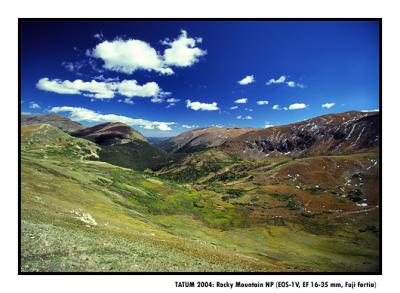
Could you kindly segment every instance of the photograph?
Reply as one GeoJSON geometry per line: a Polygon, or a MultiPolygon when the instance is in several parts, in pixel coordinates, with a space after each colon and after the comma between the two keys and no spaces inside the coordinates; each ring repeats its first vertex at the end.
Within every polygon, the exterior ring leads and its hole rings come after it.
{"type": "Polygon", "coordinates": [[[18,18],[18,274],[266,274],[319,274],[382,275],[382,18],[309,18],[305,19],[275,18],[18,18]]]}

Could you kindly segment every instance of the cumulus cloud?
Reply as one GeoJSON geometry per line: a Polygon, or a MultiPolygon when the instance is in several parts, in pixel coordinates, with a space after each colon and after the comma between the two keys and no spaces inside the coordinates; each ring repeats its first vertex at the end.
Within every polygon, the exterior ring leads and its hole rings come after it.
{"type": "Polygon", "coordinates": [[[138,85],[136,80],[123,80],[122,82],[116,83],[111,83],[109,87],[114,88],[118,91],[118,93],[124,96],[131,97],[155,97],[159,96],[162,91],[156,82],[149,82],[143,85],[138,85]]]}
{"type": "Polygon", "coordinates": [[[228,109],[234,110],[239,108],[238,107],[238,106],[233,106],[228,109]]]}
{"type": "Polygon", "coordinates": [[[131,74],[138,70],[156,71],[161,74],[172,75],[174,72],[171,66],[180,67],[188,67],[199,61],[199,57],[205,55],[206,51],[196,47],[197,43],[201,43],[201,38],[190,38],[186,31],[182,30],[178,38],[171,41],[167,39],[160,42],[167,47],[162,55],[148,43],[144,41],[135,39],[130,39],[126,40],[118,39],[111,41],[104,41],[100,43],[93,49],[88,51],[87,55],[94,58],[99,58],[104,62],[103,67],[109,70],[131,74]]]}
{"type": "Polygon", "coordinates": [[[268,128],[273,127],[275,126],[269,123],[266,123],[264,127],[264,128],[268,128]]]}
{"type": "Polygon", "coordinates": [[[274,110],[280,110],[281,109],[278,104],[275,105],[271,108],[274,110]]]}
{"type": "Polygon", "coordinates": [[[257,101],[257,105],[266,105],[270,102],[269,101],[265,100],[259,100],[261,101],[257,101]]]}
{"type": "Polygon", "coordinates": [[[239,104],[244,104],[248,102],[248,99],[246,98],[240,98],[242,99],[238,99],[233,102],[239,104]]]}
{"type": "Polygon", "coordinates": [[[180,36],[176,39],[172,41],[166,39],[161,43],[170,47],[165,49],[163,57],[164,57],[164,64],[172,66],[181,67],[186,67],[191,66],[195,63],[199,61],[199,57],[200,57],[206,54],[206,51],[196,47],[196,44],[202,42],[202,38],[193,39],[195,38],[190,38],[185,30],[181,30],[180,36]]]}
{"type": "Polygon", "coordinates": [[[216,102],[210,103],[203,103],[196,101],[197,102],[193,102],[190,100],[186,100],[186,107],[196,111],[198,110],[207,111],[212,111],[219,110],[218,106],[216,102]]]}
{"type": "Polygon", "coordinates": [[[250,116],[240,116],[242,115],[235,117],[238,119],[246,120],[250,120],[253,118],[250,116]]]}
{"type": "Polygon", "coordinates": [[[293,81],[289,81],[287,80],[287,76],[283,75],[276,79],[272,78],[266,83],[267,85],[278,84],[285,84],[290,87],[297,87],[304,88],[304,85],[299,83],[297,83],[293,81]]]}
{"type": "Polygon", "coordinates": [[[114,91],[109,87],[107,83],[102,82],[98,82],[94,80],[89,82],[85,82],[79,79],[72,82],[68,80],[63,81],[56,79],[51,80],[48,78],[41,78],[37,84],[37,88],[45,91],[54,92],[60,94],[80,94],[92,97],[101,99],[112,98],[114,97],[114,91]]]}
{"type": "Polygon", "coordinates": [[[267,83],[267,85],[276,84],[280,84],[285,83],[286,80],[286,76],[282,75],[284,76],[281,76],[277,79],[271,78],[267,83]]]}
{"type": "Polygon", "coordinates": [[[29,108],[32,109],[40,109],[41,108],[40,105],[34,102],[30,102],[29,104],[29,108]]]}
{"type": "Polygon", "coordinates": [[[322,108],[326,108],[327,109],[331,108],[336,104],[334,103],[324,103],[323,105],[322,103],[322,108]]]}
{"type": "Polygon", "coordinates": [[[256,81],[255,80],[255,79],[253,75],[249,75],[245,77],[239,81],[237,82],[241,85],[245,85],[250,84],[256,81]]]}
{"type": "Polygon", "coordinates": [[[289,105],[288,110],[296,110],[303,109],[307,107],[307,105],[303,103],[296,103],[289,105]]]}
{"type": "Polygon", "coordinates": [[[156,71],[162,74],[173,74],[172,69],[166,67],[163,63],[162,57],[158,54],[156,50],[147,43],[143,41],[134,39],[122,40],[118,39],[113,41],[104,41],[99,44],[91,51],[88,52],[91,57],[103,59],[104,63],[103,67],[109,70],[131,74],[135,71],[138,70],[156,71]]]}
{"type": "Polygon", "coordinates": [[[78,121],[82,121],[99,123],[106,122],[121,122],[131,126],[137,126],[141,127],[145,129],[158,129],[162,131],[167,131],[172,130],[170,126],[176,124],[175,122],[166,122],[150,121],[142,119],[136,119],[124,116],[117,115],[113,114],[101,114],[89,109],[84,108],[80,107],[72,107],[65,106],[61,107],[54,107],[49,110],[49,112],[54,113],[60,113],[64,112],[69,113],[69,117],[73,120],[78,121]]]}
{"type": "Polygon", "coordinates": [[[49,78],[41,78],[37,84],[37,88],[45,91],[54,92],[60,94],[76,94],[98,99],[112,99],[117,93],[128,98],[137,97],[148,97],[157,98],[169,93],[163,92],[156,82],[149,82],[140,86],[136,80],[124,80],[120,82],[100,82],[93,80],[86,82],[78,79],[74,81],[64,80],[64,81],[57,79],[50,80],[49,78]]]}

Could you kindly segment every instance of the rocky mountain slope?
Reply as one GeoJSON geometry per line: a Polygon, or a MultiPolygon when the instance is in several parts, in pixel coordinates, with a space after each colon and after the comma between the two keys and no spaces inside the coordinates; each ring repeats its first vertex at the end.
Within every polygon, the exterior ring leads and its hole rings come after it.
{"type": "Polygon", "coordinates": [[[197,129],[185,132],[168,140],[159,143],[158,146],[169,153],[192,153],[212,148],[234,154],[246,159],[260,159],[270,156],[280,156],[284,155],[297,156],[308,154],[332,154],[347,153],[369,149],[377,148],[379,144],[380,114],[376,112],[367,113],[354,111],[335,114],[330,114],[287,125],[265,128],[223,128],[213,127],[197,129]]]}
{"type": "Polygon", "coordinates": [[[84,126],[77,122],[73,121],[70,119],[63,116],[57,115],[21,115],[21,125],[26,125],[46,123],[59,128],[68,133],[76,131],[85,128],[84,126]]]}
{"type": "Polygon", "coordinates": [[[100,145],[110,145],[116,143],[121,143],[119,144],[127,143],[133,140],[137,140],[146,141],[146,140],[142,134],[125,124],[120,122],[115,123],[107,122],[108,123],[103,123],[77,130],[71,133],[73,136],[78,137],[84,138],[92,141],[100,145]]]}
{"type": "Polygon", "coordinates": [[[379,112],[366,113],[353,111],[342,113],[325,115],[300,122],[282,126],[273,127],[265,129],[255,129],[233,138],[224,143],[221,148],[228,152],[237,154],[244,158],[251,159],[260,159],[268,156],[285,155],[298,156],[306,154],[328,154],[349,153],[369,149],[373,149],[379,147],[379,124],[380,116],[379,112]]]}
{"type": "Polygon", "coordinates": [[[253,130],[250,128],[232,128],[212,127],[207,128],[200,128],[185,132],[177,136],[162,142],[158,146],[164,150],[168,152],[175,153],[191,153],[209,148],[215,147],[220,145],[226,142],[247,132],[253,130]]]}

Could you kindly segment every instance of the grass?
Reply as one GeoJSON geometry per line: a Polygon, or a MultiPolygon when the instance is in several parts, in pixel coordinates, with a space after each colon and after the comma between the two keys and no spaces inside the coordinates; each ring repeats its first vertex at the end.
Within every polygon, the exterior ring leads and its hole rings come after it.
{"type": "MultiPolygon", "coordinates": [[[[166,272],[201,271],[356,271],[376,271],[378,267],[379,232],[369,227],[378,227],[378,210],[365,214],[347,214],[339,217],[335,214],[314,212],[312,217],[303,216],[307,192],[292,190],[290,185],[262,185],[257,187],[250,181],[237,181],[228,185],[218,180],[197,190],[195,185],[185,184],[157,176],[152,172],[141,172],[98,161],[85,160],[82,156],[86,152],[97,152],[96,145],[70,136],[49,127],[46,134],[40,135],[38,127],[23,130],[22,161],[22,177],[21,270],[30,272],[77,271],[161,271],[166,272]],[[283,216],[283,225],[275,225],[271,219],[277,215],[283,216]],[[90,215],[94,223],[87,222],[80,215],[90,215]],[[58,152],[48,152],[48,148],[56,148],[58,152]]],[[[202,168],[202,160],[197,158],[197,167],[202,168]]],[[[245,172],[253,172],[247,164],[245,172]]],[[[318,195],[311,195],[314,201],[318,199],[318,195]]],[[[276,168],[286,167],[287,162],[276,168]]],[[[336,204],[334,196],[330,200],[336,204]]]]}

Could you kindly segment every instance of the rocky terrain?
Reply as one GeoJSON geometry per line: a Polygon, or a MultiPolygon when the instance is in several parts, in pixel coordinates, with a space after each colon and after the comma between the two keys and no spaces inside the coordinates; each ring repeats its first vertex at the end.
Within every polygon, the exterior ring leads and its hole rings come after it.
{"type": "Polygon", "coordinates": [[[355,111],[336,114],[326,115],[300,122],[282,126],[272,127],[265,129],[256,129],[245,133],[229,140],[222,145],[223,149],[240,155],[249,159],[259,159],[268,156],[284,155],[299,156],[306,154],[331,154],[348,153],[371,149],[378,148],[379,144],[379,112],[368,113],[356,112],[355,111]]]}
{"type": "Polygon", "coordinates": [[[226,142],[247,132],[253,130],[250,128],[232,128],[212,127],[207,128],[200,128],[185,132],[177,136],[167,140],[160,142],[158,146],[167,152],[174,153],[190,153],[214,147],[221,145],[226,142]]]}
{"type": "Polygon", "coordinates": [[[263,157],[284,155],[299,156],[306,154],[331,154],[346,153],[379,147],[379,112],[364,113],[355,111],[326,115],[287,125],[272,127],[263,129],[245,128],[223,128],[213,127],[197,129],[185,132],[175,137],[160,143],[159,147],[170,153],[191,153],[201,150],[218,147],[222,151],[235,154],[247,159],[263,159],[263,157]]]}

